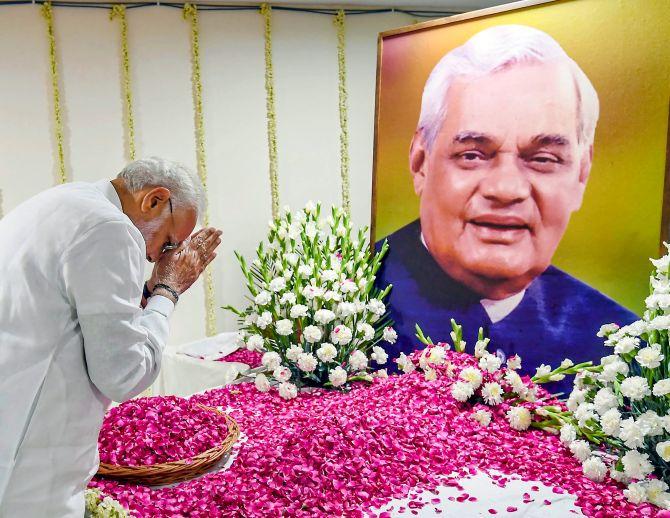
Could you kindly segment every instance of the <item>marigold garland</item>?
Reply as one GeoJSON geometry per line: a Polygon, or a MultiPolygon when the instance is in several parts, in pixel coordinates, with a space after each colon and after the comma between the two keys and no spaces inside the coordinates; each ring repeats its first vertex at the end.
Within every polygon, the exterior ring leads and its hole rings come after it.
{"type": "MultiPolygon", "coordinates": [[[[207,197],[207,176],[202,97],[202,85],[200,64],[198,11],[196,5],[185,3],[183,10],[183,17],[191,24],[192,76],[196,133],[196,149],[199,175],[207,197]]],[[[205,302],[206,314],[206,336],[212,336],[217,333],[216,325],[214,287],[211,269],[209,265],[205,270],[204,275],[205,302]]],[[[203,217],[204,226],[209,226],[209,208],[207,203],[203,217]]]]}
{"type": "Polygon", "coordinates": [[[135,160],[136,156],[135,136],[133,110],[132,93],[130,78],[130,64],[127,35],[128,29],[127,30],[126,7],[123,5],[113,5],[110,15],[110,20],[114,20],[115,18],[119,18],[121,27],[121,51],[123,78],[124,100],[125,115],[127,128],[126,127],[128,146],[128,151],[130,160],[135,160]]]}
{"type": "Polygon", "coordinates": [[[59,82],[59,78],[57,64],[56,45],[54,31],[53,10],[50,2],[45,2],[41,8],[42,14],[46,21],[47,27],[47,35],[49,43],[50,69],[55,125],[55,134],[57,151],[59,180],[61,184],[67,182],[67,176],[65,166],[63,138],[63,128],[60,99],[59,82]]]}
{"type": "Polygon", "coordinates": [[[337,31],[338,49],[339,102],[340,140],[340,145],[341,165],[340,169],[342,182],[342,206],[349,216],[351,212],[350,205],[349,155],[348,144],[349,140],[348,129],[347,96],[346,79],[345,38],[345,14],[344,10],[339,10],[334,20],[337,31]]]}

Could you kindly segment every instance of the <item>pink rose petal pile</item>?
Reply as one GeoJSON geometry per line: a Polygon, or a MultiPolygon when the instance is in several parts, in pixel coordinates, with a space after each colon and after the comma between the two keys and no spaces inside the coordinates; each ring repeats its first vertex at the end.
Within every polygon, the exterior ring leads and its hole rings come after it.
{"type": "MultiPolygon", "coordinates": [[[[450,352],[446,358],[455,365],[454,377],[448,376],[444,368],[438,367],[438,379],[427,381],[422,373],[375,379],[371,385],[359,384],[349,392],[323,391],[303,393],[291,401],[282,400],[276,391],[261,393],[251,384],[243,384],[194,396],[192,400],[211,406],[232,407],[232,412],[247,440],[237,445],[237,457],[228,470],[211,474],[168,488],[153,490],[146,487],[96,479],[91,483],[141,517],[176,516],[207,517],[296,517],[373,516],[375,509],[395,498],[411,497],[412,502],[404,512],[411,516],[427,503],[419,501],[418,494],[446,484],[459,489],[458,478],[445,481],[445,476],[456,473],[465,478],[478,471],[505,473],[491,477],[503,487],[510,476],[529,481],[538,480],[554,488],[555,493],[572,493],[585,516],[600,517],[659,516],[663,512],[649,504],[632,505],[622,495],[622,487],[608,478],[604,483],[593,482],[584,477],[580,464],[554,436],[537,430],[519,432],[511,429],[504,415],[506,405],[494,407],[492,423],[485,429],[472,418],[473,406],[456,402],[452,397],[450,389],[461,368],[472,364],[471,357],[450,352]]],[[[531,492],[513,506],[521,512],[534,498],[531,492]]],[[[490,514],[512,512],[491,501],[490,514]]],[[[455,500],[461,502],[477,498],[466,494],[455,500]]]]}
{"type": "Polygon", "coordinates": [[[225,420],[220,414],[197,406],[194,401],[171,396],[170,397],[142,398],[131,400],[111,409],[105,417],[98,439],[100,461],[109,464],[128,466],[149,465],[191,458],[220,444],[227,437],[227,425],[225,420]]]}
{"type": "Polygon", "coordinates": [[[262,353],[257,351],[251,351],[245,348],[241,348],[230,354],[224,357],[218,359],[215,361],[230,362],[238,362],[246,364],[253,368],[260,366],[262,358],[262,353]]]}

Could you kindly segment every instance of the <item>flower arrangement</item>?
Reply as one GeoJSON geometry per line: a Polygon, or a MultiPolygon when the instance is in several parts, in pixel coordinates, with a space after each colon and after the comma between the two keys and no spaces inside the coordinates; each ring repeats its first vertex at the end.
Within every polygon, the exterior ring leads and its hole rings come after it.
{"type": "Polygon", "coordinates": [[[669,340],[670,318],[670,255],[651,261],[655,267],[650,277],[651,294],[646,298],[646,311],[641,319],[623,327],[613,324],[603,325],[598,333],[604,340],[605,346],[613,348],[613,354],[601,359],[600,365],[584,367],[576,377],[574,388],[567,401],[567,412],[557,408],[547,408],[547,424],[560,429],[561,439],[582,463],[585,475],[593,480],[602,481],[608,472],[610,477],[628,485],[624,493],[632,503],[648,502],[666,509],[670,508],[670,416],[670,351],[669,340]]]}
{"type": "Polygon", "coordinates": [[[221,444],[228,434],[226,422],[217,414],[194,404],[188,400],[172,396],[156,398],[141,398],[130,400],[110,410],[105,417],[98,439],[99,454],[101,462],[114,465],[133,466],[151,465],[191,458],[221,444]]]}
{"type": "MultiPolygon", "coordinates": [[[[305,386],[342,388],[352,381],[370,380],[369,368],[384,366],[388,356],[379,344],[383,340],[393,344],[397,337],[383,302],[391,287],[381,290],[374,286],[375,276],[389,247],[385,242],[378,254],[372,255],[367,238],[367,226],[354,234],[349,216],[340,207],[333,207],[327,219],[322,217],[321,205],[310,202],[294,214],[285,208],[281,216],[270,222],[267,243],[261,242],[256,251],[256,258],[250,266],[240,254],[236,254],[250,294],[250,305],[242,311],[228,306],[240,319],[241,337],[247,349],[263,351],[262,368],[255,376],[256,387],[263,392],[271,390],[271,381],[278,383],[279,394],[286,399],[295,398],[299,388],[305,386]]],[[[385,375],[385,370],[377,370],[376,375],[385,375]]]]}
{"type": "Polygon", "coordinates": [[[130,518],[129,512],[115,500],[108,496],[103,496],[100,490],[96,488],[92,488],[85,491],[85,504],[86,518],[130,518]]]}

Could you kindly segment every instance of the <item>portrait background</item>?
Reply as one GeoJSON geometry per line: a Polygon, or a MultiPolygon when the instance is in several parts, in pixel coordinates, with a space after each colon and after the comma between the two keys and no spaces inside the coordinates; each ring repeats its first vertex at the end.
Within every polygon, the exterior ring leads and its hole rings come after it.
{"type": "Polygon", "coordinates": [[[595,137],[593,166],[581,210],[575,212],[554,257],[553,264],[601,291],[635,312],[640,314],[648,290],[649,258],[658,256],[660,238],[668,239],[667,228],[661,233],[668,136],[670,85],[670,48],[667,44],[670,22],[667,0],[629,0],[625,2],[606,0],[563,0],[467,19],[467,15],[458,17],[461,21],[430,22],[406,31],[391,31],[380,34],[372,213],[372,241],[379,240],[417,218],[419,203],[413,189],[408,163],[409,146],[419,115],[423,87],[431,70],[443,55],[487,27],[505,24],[528,25],[544,31],[554,38],[585,72],[599,93],[600,115],[595,137]]]}

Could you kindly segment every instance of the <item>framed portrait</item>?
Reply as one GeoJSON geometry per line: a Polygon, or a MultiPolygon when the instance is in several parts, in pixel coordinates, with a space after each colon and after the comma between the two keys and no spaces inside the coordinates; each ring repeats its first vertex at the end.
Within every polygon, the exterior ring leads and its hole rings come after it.
{"type": "Polygon", "coordinates": [[[612,321],[623,326],[641,314],[648,291],[649,257],[658,257],[661,242],[668,239],[669,214],[668,169],[668,132],[670,89],[670,21],[665,0],[614,2],[607,0],[536,0],[519,2],[388,31],[379,35],[371,243],[389,242],[389,251],[378,282],[393,285],[389,307],[401,335],[395,355],[415,348],[414,327],[417,323],[436,340],[448,340],[451,317],[462,324],[472,346],[480,326],[491,339],[492,350],[503,357],[519,353],[531,367],[563,357],[593,360],[605,355],[602,339],[596,336],[601,325],[612,321]]]}

